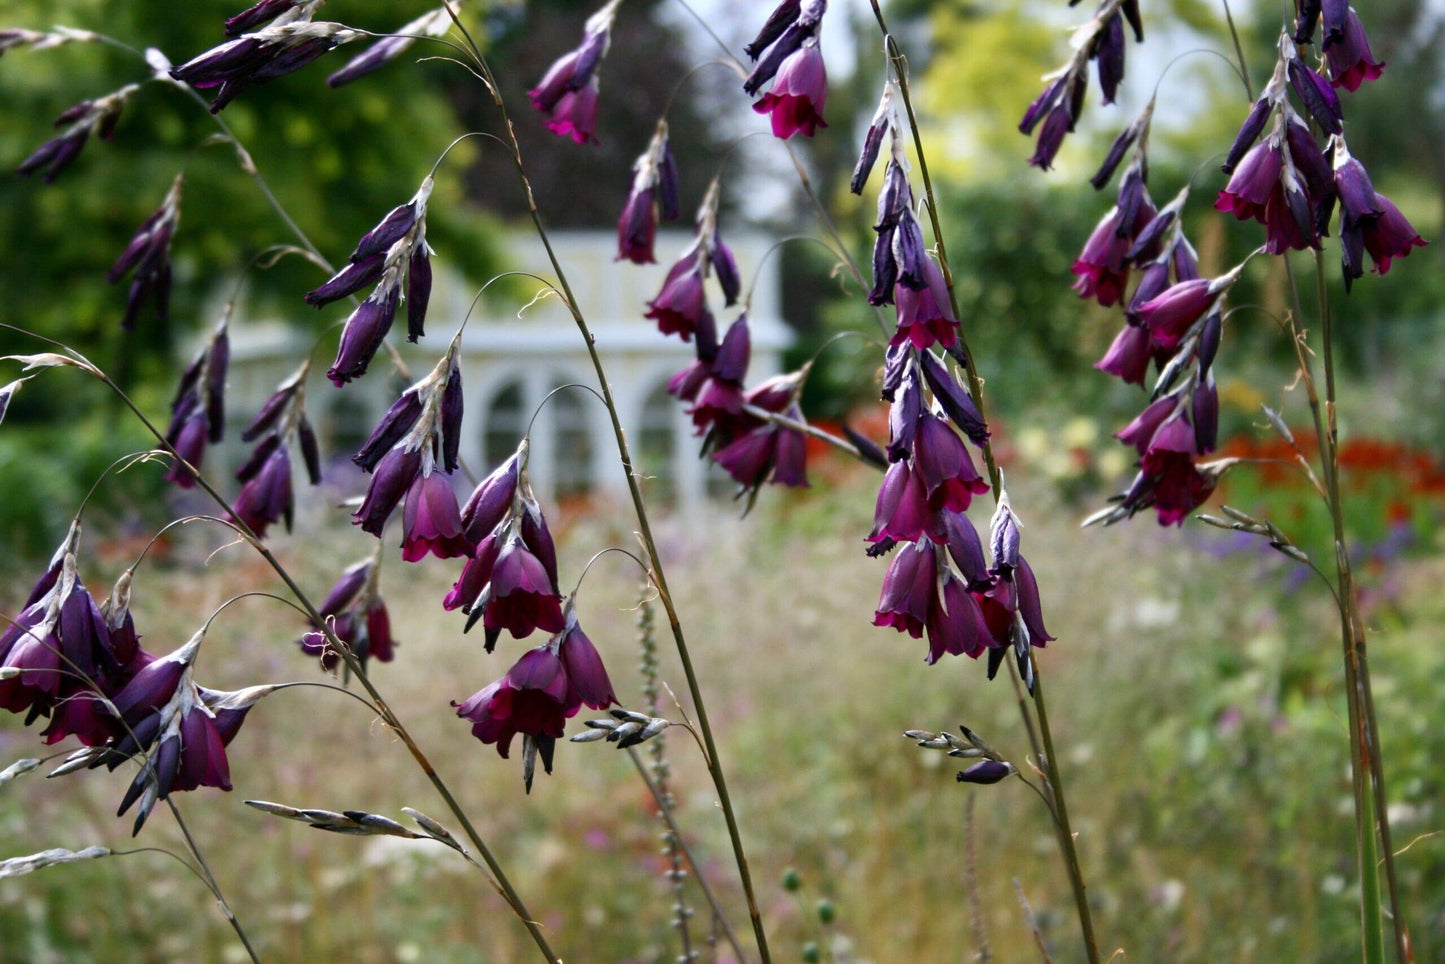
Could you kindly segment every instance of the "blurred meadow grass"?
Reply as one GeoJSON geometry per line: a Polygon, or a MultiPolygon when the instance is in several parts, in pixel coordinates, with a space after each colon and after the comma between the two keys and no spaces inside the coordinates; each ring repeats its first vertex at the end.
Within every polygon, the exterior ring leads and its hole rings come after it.
{"type": "MultiPolygon", "coordinates": [[[[1100,936],[1136,961],[1352,961],[1359,953],[1338,629],[1322,588],[1289,589],[1289,562],[1246,550],[1214,558],[1227,534],[1197,526],[1164,531],[1147,519],[1108,531],[1078,530],[1080,512],[1040,484],[1015,486],[1054,641],[1040,659],[1100,936]]],[[[914,748],[901,731],[970,725],[1028,773],[1027,746],[1007,680],[985,681],[982,664],[954,657],[928,668],[923,643],[870,625],[884,563],[862,555],[876,481],[865,472],[826,465],[809,493],[769,493],[741,524],[730,505],[664,522],[660,545],[701,674],[778,960],[799,960],[804,942],[819,941],[842,961],[967,961],[977,952],[965,886],[964,802],[972,796],[981,916],[995,962],[1039,960],[1014,889],[1017,879],[1057,962],[1078,960],[1077,926],[1053,834],[1039,800],[1017,780],[986,788],[956,784],[944,755],[914,748]],[[838,912],[826,928],[812,910],[825,897],[838,912]],[[779,883],[789,866],[802,877],[797,895],[779,883]]],[[[484,878],[446,850],[424,841],[334,836],[246,809],[243,798],[399,815],[405,805],[444,819],[444,809],[402,748],[362,706],[336,693],[298,687],[258,705],[231,749],[232,794],[204,790],[175,798],[263,960],[522,962],[536,953],[484,878]]],[[[395,663],[373,665],[373,676],[472,816],[566,961],[649,962],[675,959],[656,817],[628,758],[605,744],[559,744],[555,772],[523,796],[519,765],[477,742],[449,706],[499,676],[523,648],[506,637],[492,656],[438,605],[457,567],[432,560],[416,566],[387,562],[381,579],[400,644],[395,663]]],[[[0,961],[240,961],[240,949],[203,887],[173,860],[153,852],[61,867],[0,883],[0,961]]],[[[1419,555],[1396,563],[1369,620],[1399,848],[1439,827],[1445,737],[1438,688],[1445,560],[1419,555]]],[[[169,652],[236,588],[279,588],[273,575],[236,545],[212,555],[215,532],[186,531],[135,583],[136,622],[152,652],[169,652]]],[[[111,816],[130,776],[95,771],[48,782],[39,771],[0,788],[0,856],[99,843],[125,849],[129,822],[111,816]]],[[[268,600],[245,599],[217,619],[199,658],[199,681],[224,688],[322,675],[295,647],[296,613],[268,600]]],[[[639,572],[612,553],[593,566],[578,601],[584,627],[603,653],[623,703],[642,706],[634,625],[639,572]]],[[[680,728],[666,732],[682,826],[740,932],[748,930],[724,829],[695,745],[680,728]]],[[[1399,860],[1419,961],[1445,955],[1445,836],[1423,836],[1399,860]]],[[[369,547],[344,525],[312,523],[277,549],[313,594],[369,547]]],[[[633,545],[625,511],[593,506],[559,524],[564,583],[603,545],[633,545]]],[[[0,763],[40,753],[34,730],[0,719],[0,763]]],[[[158,814],[138,844],[183,850],[172,820],[158,814]]],[[[85,577],[99,596],[133,547],[85,577]]],[[[663,624],[663,678],[685,693],[663,624]]],[[[708,912],[694,893],[694,932],[707,930],[708,912]]]]}

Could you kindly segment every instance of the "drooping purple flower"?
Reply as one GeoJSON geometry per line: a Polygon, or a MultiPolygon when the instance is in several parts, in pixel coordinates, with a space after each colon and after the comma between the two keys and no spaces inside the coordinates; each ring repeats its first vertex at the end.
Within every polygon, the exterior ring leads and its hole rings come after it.
{"type": "Polygon", "coordinates": [[[648,148],[634,164],[634,173],[628,195],[618,222],[618,260],[628,260],[637,264],[655,263],[654,246],[659,214],[670,221],[679,217],[677,172],[671,151],[666,121],[660,120],[648,148]]]}
{"type": "Polygon", "coordinates": [[[588,18],[584,26],[584,37],[579,46],[553,63],[536,87],[527,92],[534,108],[548,117],[547,127],[554,134],[571,137],[577,144],[598,143],[595,133],[599,86],[597,69],[610,44],[612,26],[620,0],[611,0],[588,18]]]}
{"type": "Polygon", "coordinates": [[[225,34],[229,37],[237,37],[269,22],[289,22],[301,19],[309,19],[325,0],[260,0],[252,6],[225,20],[225,34]]]}
{"type": "Polygon", "coordinates": [[[517,535],[510,538],[501,548],[492,567],[488,586],[481,600],[472,603],[468,628],[480,617],[485,625],[489,651],[504,628],[516,639],[526,638],[538,629],[548,632],[560,632],[564,625],[561,609],[561,598],[553,578],[537,555],[517,535]]]}
{"type": "Polygon", "coordinates": [[[929,643],[929,651],[926,662],[932,666],[943,654],[964,655],[975,659],[987,649],[990,633],[977,599],[968,591],[966,586],[946,565],[942,570],[942,589],[933,597],[925,627],[929,643]]]}
{"type": "MultiPolygon", "coordinates": [[[[283,519],[288,533],[292,528],[294,513],[294,499],[288,446],[278,440],[260,464],[252,471],[240,478],[244,483],[232,505],[232,512],[259,537],[263,539],[270,524],[283,519]]],[[[243,470],[250,468],[249,463],[243,470]]]]}
{"type": "Polygon", "coordinates": [[[421,468],[422,454],[419,446],[414,448],[400,443],[388,451],[376,464],[365,498],[353,517],[353,524],[360,525],[364,531],[380,538],[390,516],[410,488],[421,468]]]}
{"type": "Polygon", "coordinates": [[[102,141],[111,139],[124,107],[130,96],[139,89],[139,85],[129,84],[99,99],[82,101],[65,110],[56,120],[54,127],[66,127],[63,133],[45,142],[17,166],[17,173],[26,177],[43,170],[41,180],[47,184],[53,182],[64,169],[76,159],[93,131],[102,141]]]}
{"type": "Polygon", "coordinates": [[[919,421],[913,444],[913,465],[922,480],[931,505],[935,511],[944,508],[959,512],[966,510],[971,503],[973,495],[989,491],[989,485],[978,473],[963,441],[953,430],[945,418],[926,413],[919,421]]]}
{"type": "Polygon", "coordinates": [[[1145,325],[1129,323],[1122,328],[1103,357],[1094,367],[1119,378],[1126,382],[1143,386],[1151,356],[1149,330],[1145,325]]]}
{"type": "Polygon", "coordinates": [[[821,19],[826,11],[826,0],[788,1],[775,10],[754,42],[745,49],[758,62],[743,84],[746,94],[755,95],[771,80],[773,87],[754,106],[755,111],[770,115],[774,136],[785,139],[800,132],[812,137],[817,127],[826,127],[822,114],[826,93],[826,70],[818,44],[821,19]]]}
{"type": "Polygon", "coordinates": [[[895,556],[885,576],[879,603],[875,613],[874,626],[891,627],[901,632],[906,632],[915,639],[922,638],[931,612],[935,609],[938,586],[938,572],[936,547],[926,536],[901,548],[895,556]]]}
{"type": "Polygon", "coordinates": [[[774,136],[786,140],[799,132],[811,138],[819,127],[828,127],[823,115],[827,91],[826,69],[817,38],[812,36],[783,61],[774,78],[772,88],[753,105],[754,112],[769,115],[774,136]]]}
{"type": "Polygon", "coordinates": [[[168,72],[173,79],[201,89],[218,88],[210,108],[212,113],[218,113],[242,92],[252,86],[298,70],[337,47],[368,35],[337,23],[312,21],[308,18],[315,7],[308,4],[305,15],[292,19],[277,17],[272,23],[253,32],[248,32],[211,49],[168,72]]]}
{"type": "Polygon", "coordinates": [[[1297,56],[1291,56],[1292,47],[1286,49],[1282,43],[1282,50],[1286,50],[1286,66],[1289,83],[1311,117],[1327,134],[1340,134],[1343,129],[1343,114],[1339,98],[1330,82],[1308,66],[1297,56]]]}
{"type": "Polygon", "coordinates": [[[1427,244],[1388,198],[1376,192],[1365,169],[1350,153],[1342,136],[1335,139],[1334,180],[1338,190],[1341,212],[1340,231],[1343,275],[1348,291],[1354,280],[1363,275],[1363,253],[1369,251],[1378,274],[1386,274],[1393,258],[1407,256],[1411,248],[1427,244]]]}
{"type": "Polygon", "coordinates": [[[512,741],[518,733],[524,736],[524,783],[530,792],[534,756],[540,755],[547,773],[551,772],[555,741],[564,735],[566,720],[577,714],[583,704],[599,710],[616,702],[606,671],[594,646],[580,630],[569,599],[566,623],[549,642],[524,654],[503,677],[459,704],[454,701],[458,716],[472,722],[472,733],[485,744],[495,744],[501,758],[508,758],[512,741]]]}
{"type": "Polygon", "coordinates": [[[465,534],[470,541],[479,544],[481,540],[498,528],[506,518],[514,512],[521,466],[526,457],[528,442],[524,439],[518,451],[504,462],[477,486],[461,510],[461,518],[465,534]]]}
{"type": "Polygon", "coordinates": [[[925,286],[916,289],[900,282],[895,289],[895,301],[897,312],[897,327],[889,343],[894,345],[909,344],[922,351],[936,344],[946,349],[957,343],[959,323],[953,311],[946,282],[939,266],[925,254],[922,263],[925,286]]]}
{"type": "Polygon", "coordinates": [[[556,650],[568,677],[572,700],[579,701],[593,709],[600,710],[618,702],[604,665],[596,648],[578,625],[574,606],[570,599],[565,614],[565,625],[556,642],[556,650]]]}
{"type": "Polygon", "coordinates": [[[268,685],[231,692],[219,692],[199,687],[193,680],[194,661],[203,636],[200,632],[177,651],[150,662],[112,699],[123,726],[124,734],[107,745],[104,753],[97,754],[89,766],[104,765],[113,770],[137,754],[144,756],[139,772],[124,797],[117,815],[121,815],[138,803],[133,833],[138,833],[156,803],[174,791],[192,790],[204,785],[230,791],[229,764],[225,750],[253,704],[275,689],[268,685]]]}
{"type": "Polygon", "coordinates": [[[1348,7],[1344,26],[1337,39],[1327,40],[1322,49],[1328,63],[1332,86],[1354,92],[1366,81],[1380,78],[1386,63],[1374,61],[1362,23],[1353,7],[1348,7]]]}
{"type": "Polygon", "coordinates": [[[711,318],[706,303],[703,285],[706,261],[695,245],[671,268],[658,295],[649,304],[645,316],[657,322],[662,335],[677,334],[685,341],[690,341],[705,317],[711,318]]]}
{"type": "Polygon", "coordinates": [[[463,533],[456,496],[446,473],[432,470],[431,458],[424,457],[423,466],[408,491],[403,512],[403,560],[410,562],[419,561],[429,553],[444,559],[470,554],[472,547],[463,533]]]}
{"type": "MultiPolygon", "coordinates": [[[[374,72],[397,58],[412,46],[418,37],[443,37],[454,23],[445,8],[439,8],[428,12],[398,28],[393,35],[382,37],[327,78],[328,87],[337,88],[374,72]]],[[[451,0],[454,6],[460,6],[461,0],[451,0]]]]}
{"type": "Polygon", "coordinates": [[[693,406],[687,410],[699,435],[712,430],[718,431],[722,437],[729,438],[745,428],[749,416],[743,416],[744,383],[750,360],[750,335],[745,313],[734,321],[725,334],[713,360],[708,363],[697,362],[702,366],[702,376],[692,391],[693,406]]]}
{"type": "Polygon", "coordinates": [[[1129,271],[1128,256],[1136,239],[1155,217],[1156,211],[1144,182],[1144,167],[1142,161],[1136,161],[1125,174],[1115,206],[1100,220],[1071,269],[1079,277],[1073,288],[1082,297],[1096,299],[1102,307],[1110,307],[1121,299],[1127,286],[1129,271]]]}
{"type": "Polygon", "coordinates": [[[867,130],[863,147],[850,179],[850,191],[856,195],[860,195],[865,184],[878,157],[885,135],[889,133],[896,124],[896,119],[893,103],[893,82],[889,80],[884,83],[884,89],[878,106],[867,130]]]}

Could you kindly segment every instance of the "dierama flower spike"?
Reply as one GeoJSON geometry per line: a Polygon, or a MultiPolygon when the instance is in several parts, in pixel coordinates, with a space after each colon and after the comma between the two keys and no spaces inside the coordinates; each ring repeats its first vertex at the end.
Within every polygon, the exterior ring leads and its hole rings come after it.
{"type": "Polygon", "coordinates": [[[218,88],[210,108],[212,113],[218,113],[247,88],[296,71],[339,46],[368,35],[336,23],[311,21],[310,17],[318,4],[305,4],[293,8],[288,14],[275,17],[269,25],[226,42],[169,71],[173,79],[203,89],[218,88]]]}
{"type": "Polygon", "coordinates": [[[598,143],[595,133],[599,91],[598,68],[610,45],[612,26],[620,0],[611,0],[586,21],[583,40],[579,46],[553,63],[536,87],[527,92],[534,108],[548,117],[547,128],[556,135],[571,137],[577,144],[598,143]]]}
{"type": "MultiPolygon", "coordinates": [[[[224,391],[229,358],[228,321],[224,317],[216,329],[211,340],[185,370],[172,405],[172,418],[165,440],[175,448],[185,462],[197,468],[201,465],[206,445],[221,442],[224,432],[224,391]]],[[[189,469],[177,461],[165,477],[183,488],[191,488],[196,478],[189,469]]]]}
{"type": "Polygon", "coordinates": [[[393,209],[359,241],[346,266],[324,284],[308,293],[304,300],[318,308],[375,284],[374,289],[349,317],[343,329],[337,356],[327,375],[337,387],[364,374],[391,327],[400,301],[405,274],[408,317],[408,340],[414,342],[424,334],[424,322],[432,285],[430,249],[426,241],[425,210],[435,182],[429,174],[410,201],[393,209]]]}
{"type": "Polygon", "coordinates": [[[755,41],[745,48],[750,57],[758,62],[744,84],[745,92],[753,96],[771,80],[772,88],[753,106],[756,112],[770,115],[773,134],[785,140],[800,132],[811,138],[818,127],[827,127],[822,115],[827,92],[826,70],[819,45],[819,31],[827,0],[785,0],[774,12],[755,41]]]}
{"type": "Polygon", "coordinates": [[[679,190],[676,164],[671,151],[666,121],[660,121],[647,150],[636,160],[632,183],[618,222],[618,260],[627,260],[637,264],[655,263],[654,246],[659,213],[663,219],[674,220],[679,216],[679,190]]]}
{"type": "Polygon", "coordinates": [[[600,710],[616,702],[608,675],[594,646],[581,631],[570,599],[563,627],[544,645],[525,653],[505,675],[462,703],[453,702],[459,716],[472,722],[472,733],[485,744],[495,744],[500,757],[508,759],[513,738],[522,733],[526,751],[524,782],[529,793],[531,789],[533,756],[540,754],[547,773],[551,773],[555,741],[564,735],[566,720],[577,714],[583,704],[600,710]]]}
{"type": "Polygon", "coordinates": [[[160,206],[142,225],[110,269],[106,280],[113,285],[132,270],[134,274],[127,296],[126,308],[121,327],[126,331],[133,331],[142,304],[151,298],[155,301],[157,319],[167,321],[171,280],[170,245],[179,221],[179,207],[184,175],[177,175],[160,206]]]}
{"type": "Polygon", "coordinates": [[[293,440],[298,441],[309,480],[313,486],[321,482],[320,459],[314,432],[306,415],[304,381],[309,365],[309,360],[284,381],[262,407],[242,436],[243,441],[260,440],[251,455],[236,473],[243,486],[232,506],[233,511],[260,537],[274,521],[284,520],[289,532],[293,521],[294,503],[289,446],[293,440]]]}
{"type": "Polygon", "coordinates": [[[54,126],[67,128],[62,134],[45,142],[17,167],[17,173],[26,177],[43,170],[41,180],[45,183],[52,183],[61,171],[75,160],[93,132],[102,140],[110,140],[129,97],[140,88],[131,83],[102,98],[82,101],[65,110],[55,121],[54,126]]]}

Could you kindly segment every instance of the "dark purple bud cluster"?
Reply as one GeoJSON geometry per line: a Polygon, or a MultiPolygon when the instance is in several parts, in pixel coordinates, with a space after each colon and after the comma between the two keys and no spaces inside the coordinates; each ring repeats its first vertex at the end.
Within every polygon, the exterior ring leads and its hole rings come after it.
{"type": "Polygon", "coordinates": [[[1126,42],[1124,26],[1127,20],[1137,42],[1143,42],[1143,28],[1137,0],[1103,0],[1091,21],[1080,27],[1071,41],[1074,51],[1071,61],[1046,78],[1048,84],[1026,111],[1018,126],[1021,133],[1031,135],[1039,128],[1036,150],[1028,163],[1045,170],[1050,169],[1066,135],[1073,132],[1082,112],[1088,85],[1088,63],[1094,61],[1104,104],[1113,104],[1124,75],[1126,42]]]}
{"type": "Polygon", "coordinates": [[[770,16],[753,42],[745,46],[744,51],[757,64],[744,82],[744,91],[753,96],[771,80],[772,88],[753,105],[756,112],[769,115],[774,135],[785,140],[800,132],[811,138],[819,127],[828,127],[822,116],[827,94],[826,70],[819,45],[821,20],[826,10],[826,0],[784,0],[770,16]]]}
{"type": "MultiPolygon", "coordinates": [[[[400,56],[413,45],[418,37],[444,37],[452,25],[453,21],[446,8],[442,7],[428,12],[398,28],[393,35],[381,38],[328,77],[327,82],[330,87],[337,88],[373,73],[400,56]]],[[[452,0],[452,7],[459,7],[462,0],[452,0]]]]}
{"type": "Polygon", "coordinates": [[[352,521],[379,539],[390,516],[404,496],[402,549],[405,561],[419,561],[430,552],[443,559],[470,554],[474,543],[464,535],[457,500],[449,478],[459,465],[458,455],[463,409],[463,396],[457,351],[461,334],[457,335],[440,361],[424,379],[407,389],[390,407],[352,461],[373,475],[367,494],[352,521]]]}
{"type": "Polygon", "coordinates": [[[1131,266],[1141,266],[1157,258],[1159,251],[1160,231],[1145,234],[1158,215],[1146,186],[1147,168],[1142,154],[1124,174],[1115,206],[1103,216],[1086,243],[1072,269],[1078,280],[1072,288],[1083,298],[1094,298],[1101,306],[1108,307],[1119,302],[1125,294],[1131,266]]]}
{"type": "Polygon", "coordinates": [[[330,22],[315,22],[311,19],[322,0],[297,3],[286,0],[264,0],[227,21],[227,34],[233,38],[168,71],[173,79],[201,89],[218,88],[210,110],[216,114],[247,88],[298,70],[339,46],[366,36],[363,32],[330,22]]]}
{"type": "Polygon", "coordinates": [[[616,260],[627,260],[637,264],[655,263],[654,247],[659,215],[666,220],[675,220],[680,216],[678,173],[670,145],[666,120],[659,120],[656,131],[647,149],[635,162],[633,179],[618,222],[618,252],[616,260]]]}
{"type": "Polygon", "coordinates": [[[304,382],[309,366],[308,361],[277,387],[242,434],[242,441],[249,442],[260,440],[245,463],[238,470],[235,477],[244,484],[232,505],[232,511],[260,538],[272,523],[283,519],[288,532],[293,526],[294,498],[289,450],[293,438],[298,443],[311,485],[320,484],[321,472],[319,449],[314,431],[306,415],[304,382]]]}
{"type": "MultiPolygon", "coordinates": [[[[371,657],[385,663],[393,660],[396,643],[392,635],[388,609],[378,589],[380,564],[379,552],[374,556],[348,567],[317,610],[334,636],[351,651],[364,671],[371,657]]],[[[297,641],[303,653],[319,659],[324,670],[333,671],[341,660],[341,655],[331,644],[322,626],[314,626],[297,641]]]]}
{"type": "Polygon", "coordinates": [[[735,302],[740,284],[731,253],[717,240],[715,225],[717,184],[715,180],[699,216],[699,236],[679,264],[694,263],[695,296],[699,305],[695,361],[671,378],[666,389],[680,401],[692,404],[688,410],[698,435],[703,437],[702,454],[707,454],[739,484],[738,497],[746,499],[750,510],[762,485],[769,483],[806,488],[806,438],[800,428],[786,425],[767,416],[780,416],[801,426],[804,422],[797,398],[802,386],[802,373],[777,376],[747,390],[745,384],[751,357],[751,339],[745,311],[734,320],[719,344],[711,314],[706,308],[701,279],[709,263],[715,266],[729,305],[735,302]],[[705,258],[708,237],[713,238],[713,253],[705,258]]]}
{"type": "Polygon", "coordinates": [[[584,26],[584,36],[579,46],[554,62],[536,87],[527,92],[534,108],[547,116],[548,130],[559,136],[570,136],[576,144],[599,143],[595,135],[599,90],[598,68],[610,45],[612,27],[620,0],[610,1],[589,17],[584,26]]]}
{"type": "Polygon", "coordinates": [[[1382,275],[1388,272],[1392,259],[1407,256],[1413,247],[1424,247],[1426,243],[1390,199],[1376,192],[1363,166],[1350,155],[1344,136],[1334,137],[1333,175],[1340,202],[1341,214],[1339,231],[1341,246],[1342,270],[1347,292],[1354,280],[1363,275],[1363,253],[1368,252],[1378,273],[1382,275]]]}
{"type": "Polygon", "coordinates": [[[324,284],[308,293],[304,300],[318,308],[372,285],[376,286],[348,318],[342,332],[336,359],[327,375],[338,387],[364,374],[391,327],[402,298],[403,282],[405,278],[409,341],[414,342],[424,334],[424,321],[432,287],[431,250],[426,241],[426,206],[435,182],[429,174],[411,200],[393,209],[358,242],[346,265],[324,284]]]}
{"type": "Polygon", "coordinates": [[[45,183],[52,183],[63,170],[75,160],[93,132],[102,140],[111,140],[124,107],[131,95],[139,89],[139,85],[129,84],[99,99],[79,102],[61,113],[54,122],[55,128],[65,128],[61,134],[45,142],[17,167],[17,173],[26,177],[43,170],[41,180],[45,183]]]}
{"type": "Polygon", "coordinates": [[[890,137],[891,152],[877,202],[878,215],[873,259],[874,284],[868,298],[870,305],[896,304],[897,324],[889,343],[896,348],[907,343],[922,351],[936,344],[948,350],[957,343],[959,326],[943,271],[928,254],[914,209],[914,197],[908,178],[902,131],[892,104],[892,82],[886,84],[850,183],[850,190],[860,194],[878,157],[885,130],[890,137]]]}
{"type": "Polygon", "coordinates": [[[1116,504],[1091,516],[1085,523],[1114,524],[1152,506],[1161,525],[1178,524],[1208,499],[1230,460],[1202,463],[1199,459],[1217,448],[1218,395],[1212,367],[1222,334],[1224,297],[1242,273],[1243,265],[1216,279],[1198,278],[1193,254],[1176,225],[1169,259],[1156,261],[1146,269],[1129,308],[1129,323],[1096,367],[1142,385],[1148,362],[1152,357],[1160,369],[1148,407],[1115,437],[1137,451],[1139,471],[1127,491],[1111,500],[1116,504]],[[1156,286],[1166,286],[1171,264],[1180,280],[1145,299],[1156,286]]]}
{"type": "Polygon", "coordinates": [[[26,725],[47,716],[51,722],[41,735],[49,745],[73,735],[85,746],[51,775],[107,764],[112,770],[137,755],[143,756],[140,772],[122,801],[120,814],[140,800],[134,831],[138,832],[156,802],[176,790],[189,790],[204,785],[230,790],[225,747],[236,734],[249,707],[272,689],[260,686],[233,694],[205,690],[192,682],[191,667],[201,634],[176,653],[159,659],[140,648],[130,609],[132,571],[123,572],[108,598],[99,606],[83,586],[77,571],[79,523],[75,522],[32,592],[22,612],[0,636],[0,708],[26,715],[26,725]]]}
{"type": "Polygon", "coordinates": [[[114,285],[128,273],[135,272],[127,295],[126,309],[122,322],[123,331],[133,331],[142,304],[147,300],[154,298],[158,320],[167,321],[172,276],[170,253],[171,242],[178,225],[184,174],[176,176],[161,205],[141,226],[108,272],[107,281],[114,285]]]}
{"type": "Polygon", "coordinates": [[[178,452],[181,460],[172,465],[166,478],[183,488],[191,488],[195,483],[195,475],[188,466],[200,468],[207,444],[218,444],[224,436],[224,394],[230,350],[227,319],[223,317],[211,339],[184,371],[171,407],[172,414],[165,440],[178,452]]]}
{"type": "Polygon", "coordinates": [[[523,639],[539,629],[553,634],[562,630],[563,622],[555,547],[543,513],[531,489],[527,473],[529,444],[525,438],[516,453],[479,484],[461,510],[463,533],[475,547],[443,605],[448,611],[459,609],[468,616],[466,631],[480,621],[484,624],[487,651],[491,652],[504,629],[517,639],[523,639]]]}
{"type": "MultiPolygon", "coordinates": [[[[1355,89],[1338,78],[1331,82],[1306,65],[1295,47],[1312,37],[1321,4],[1303,4],[1295,34],[1281,33],[1279,44],[1280,55],[1273,77],[1241,127],[1223,167],[1232,176],[1215,203],[1216,209],[1232,213],[1240,220],[1255,219],[1266,226],[1266,252],[1276,255],[1290,249],[1319,248],[1338,200],[1341,205],[1342,268],[1347,287],[1364,272],[1360,256],[1368,248],[1381,275],[1392,260],[1425,243],[1389,200],[1375,193],[1365,173],[1344,147],[1342,106],[1335,87],[1355,89]],[[1305,119],[1294,110],[1288,98],[1293,91],[1311,120],[1331,138],[1323,151],[1305,119]],[[1365,246],[1364,235],[1370,234],[1371,245],[1365,246]],[[1343,191],[1353,192],[1347,204],[1343,191]]],[[[1332,28],[1333,21],[1359,23],[1352,9],[1332,2],[1324,16],[1326,49],[1339,45],[1345,27],[1332,28]]]]}
{"type": "Polygon", "coordinates": [[[211,691],[194,683],[194,661],[204,634],[204,629],[179,649],[163,657],[151,658],[112,699],[121,734],[105,745],[67,762],[67,766],[78,766],[83,758],[90,769],[104,765],[112,771],[135,756],[142,756],[140,769],[119,806],[118,817],[137,804],[133,833],[138,833],[157,802],[172,793],[210,786],[229,791],[231,787],[227,749],[254,704],[275,689],[271,686],[258,686],[232,692],[211,691]]]}
{"type": "Polygon", "coordinates": [[[711,183],[697,214],[695,239],[669,271],[658,295],[649,304],[645,317],[656,321],[662,334],[677,334],[685,342],[697,337],[699,356],[710,355],[716,350],[716,325],[706,301],[704,282],[710,271],[715,271],[727,306],[735,305],[741,292],[741,279],[731,250],[722,242],[717,224],[720,184],[716,178],[711,183]]]}

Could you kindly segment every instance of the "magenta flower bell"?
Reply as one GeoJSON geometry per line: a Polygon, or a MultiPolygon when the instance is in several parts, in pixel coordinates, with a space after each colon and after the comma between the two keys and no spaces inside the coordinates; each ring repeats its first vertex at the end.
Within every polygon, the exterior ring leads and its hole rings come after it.
{"type": "Polygon", "coordinates": [[[610,45],[611,29],[620,0],[611,0],[586,21],[583,40],[579,46],[553,63],[537,86],[527,92],[534,108],[548,117],[547,126],[552,133],[572,138],[577,144],[598,143],[595,133],[599,88],[597,70],[610,45]]]}
{"type": "Polygon", "coordinates": [[[424,458],[422,468],[413,482],[407,495],[403,513],[403,560],[410,562],[420,561],[430,552],[443,559],[471,554],[472,547],[464,535],[456,497],[447,474],[433,469],[430,458],[424,458]]]}
{"type": "Polygon", "coordinates": [[[757,113],[770,115],[773,135],[786,140],[799,132],[811,138],[818,127],[828,127],[822,115],[827,93],[826,69],[816,37],[804,41],[801,47],[783,61],[774,79],[772,88],[752,107],[757,113]]]}

